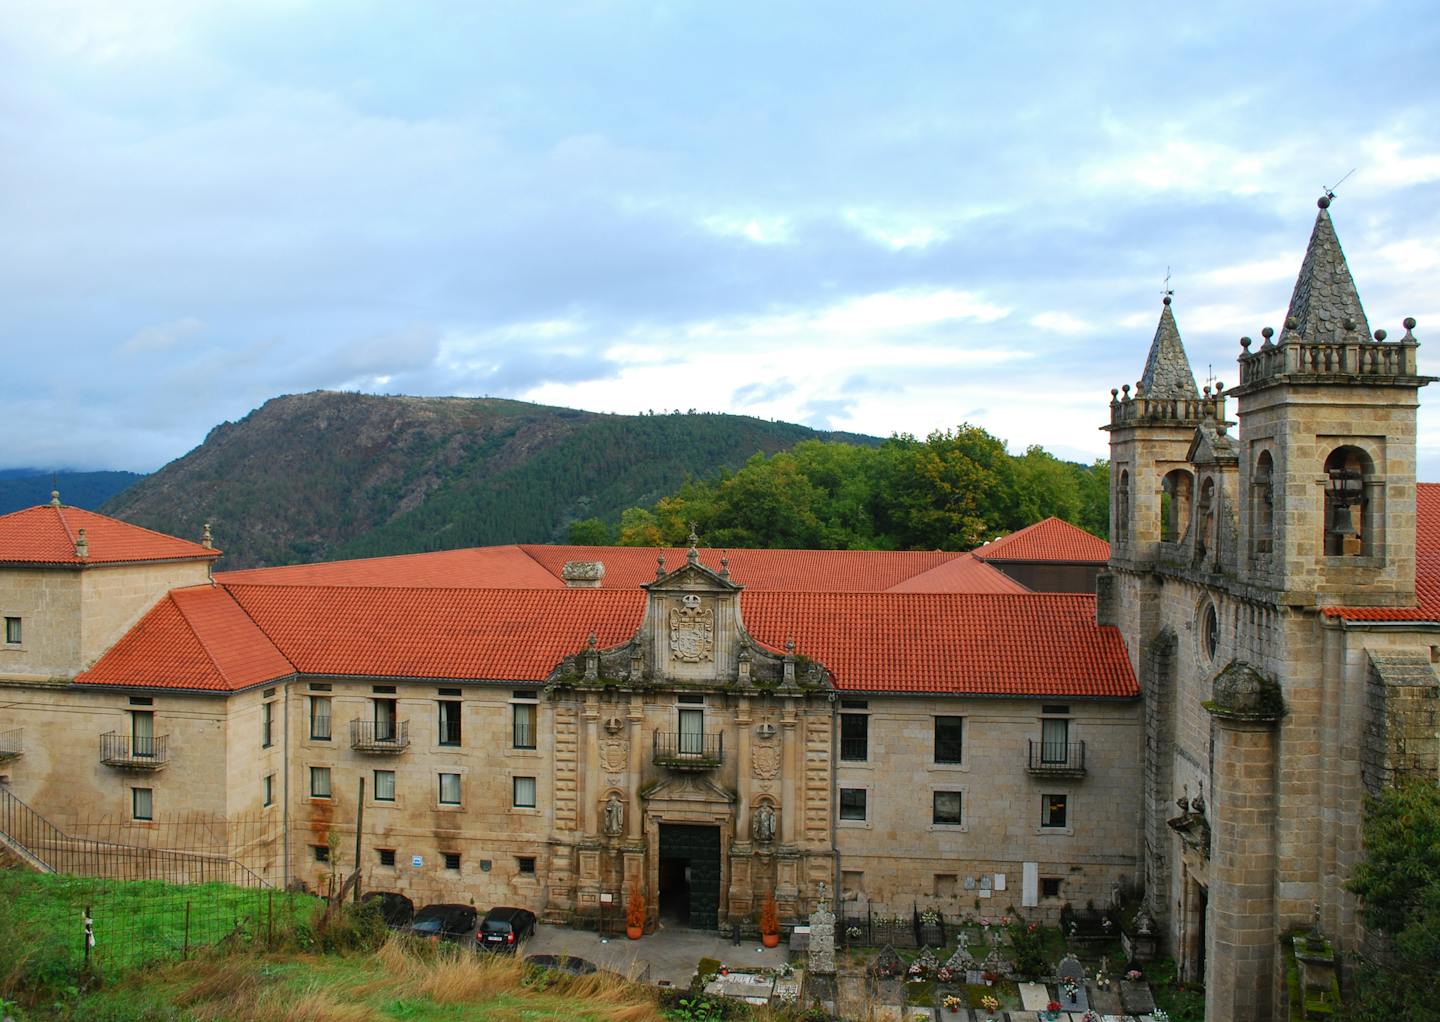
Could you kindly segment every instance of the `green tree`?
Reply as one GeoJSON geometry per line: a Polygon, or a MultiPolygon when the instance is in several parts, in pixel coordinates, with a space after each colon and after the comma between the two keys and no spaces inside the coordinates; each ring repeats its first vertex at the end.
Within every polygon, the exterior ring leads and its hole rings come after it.
{"type": "Polygon", "coordinates": [[[1364,924],[1389,936],[1394,950],[1382,963],[1364,963],[1357,971],[1356,993],[1346,1015],[1353,1022],[1440,1022],[1440,788],[1433,778],[1407,778],[1368,803],[1363,828],[1366,858],[1356,867],[1348,888],[1362,898],[1364,924]]]}
{"type": "Polygon", "coordinates": [[[615,537],[609,525],[597,518],[588,518],[572,522],[567,529],[567,542],[572,545],[583,546],[606,546],[614,543],[615,537]]]}

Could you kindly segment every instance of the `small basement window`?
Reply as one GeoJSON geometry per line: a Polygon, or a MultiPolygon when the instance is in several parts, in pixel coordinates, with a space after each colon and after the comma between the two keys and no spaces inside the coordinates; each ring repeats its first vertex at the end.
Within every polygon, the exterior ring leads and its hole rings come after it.
{"type": "Polygon", "coordinates": [[[393,867],[396,863],[396,849],[384,848],[377,849],[379,865],[385,867],[393,867]]]}
{"type": "Polygon", "coordinates": [[[312,849],[315,863],[329,863],[330,859],[330,851],[328,845],[313,845],[312,849]]]}
{"type": "Polygon", "coordinates": [[[1041,886],[1040,893],[1041,897],[1049,899],[1059,898],[1061,894],[1061,884],[1062,882],[1060,878],[1041,878],[1040,885],[1041,886]]]}
{"type": "Polygon", "coordinates": [[[447,870],[459,871],[461,867],[461,855],[457,852],[443,852],[444,862],[444,868],[447,870]]]}
{"type": "Polygon", "coordinates": [[[535,857],[530,857],[517,857],[518,874],[522,875],[535,875],[536,871],[536,861],[535,857]]]}

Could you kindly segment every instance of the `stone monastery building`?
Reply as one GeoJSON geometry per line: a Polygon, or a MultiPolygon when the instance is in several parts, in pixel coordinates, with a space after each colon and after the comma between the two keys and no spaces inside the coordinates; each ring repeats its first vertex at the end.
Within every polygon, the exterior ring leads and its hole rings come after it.
{"type": "Polygon", "coordinates": [[[108,814],[128,843],[165,846],[167,819],[215,820],[218,847],[275,883],[323,884],[334,847],[353,848],[360,813],[363,885],[425,900],[528,905],[552,921],[594,921],[638,882],[651,912],[701,928],[750,921],[769,892],[789,921],[809,913],[823,885],[875,910],[1022,911],[1041,918],[1138,889],[1186,976],[1206,982],[1209,1019],[1280,1018],[1285,984],[1278,937],[1315,919],[1343,952],[1365,946],[1355,902],[1342,885],[1359,856],[1362,800],[1404,769],[1440,778],[1435,661],[1440,655],[1440,488],[1415,484],[1415,414],[1420,386],[1412,319],[1398,341],[1370,331],[1323,200],[1282,332],[1242,343],[1238,387],[1197,390],[1168,298],[1139,383],[1111,393],[1112,546],[1052,518],[970,553],[640,549],[514,546],[216,573],[218,551],[54,502],[0,518],[0,800],[21,801],[62,829],[108,814]]]}

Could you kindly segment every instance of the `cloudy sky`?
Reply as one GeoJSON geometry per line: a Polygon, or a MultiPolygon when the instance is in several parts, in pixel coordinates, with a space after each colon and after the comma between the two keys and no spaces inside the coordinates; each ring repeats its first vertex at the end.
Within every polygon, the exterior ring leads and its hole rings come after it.
{"type": "MultiPolygon", "coordinates": [[[[1081,460],[1103,455],[1109,389],[1139,376],[1169,268],[1180,326],[1198,375],[1234,383],[1238,336],[1280,324],[1322,189],[1353,169],[1332,210],[1374,329],[1417,316],[1422,343],[1440,324],[1440,23],[1429,3],[1111,5],[920,3],[393,2],[0,0],[0,380],[1,466],[155,469],[274,395],[323,388],[429,395],[500,395],[604,411],[725,410],[884,435],[979,423],[1020,449],[1033,443],[1081,460]]],[[[1422,415],[1422,476],[1440,479],[1440,384],[1422,415]]],[[[1440,375],[1437,347],[1421,364],[1440,375]]]]}

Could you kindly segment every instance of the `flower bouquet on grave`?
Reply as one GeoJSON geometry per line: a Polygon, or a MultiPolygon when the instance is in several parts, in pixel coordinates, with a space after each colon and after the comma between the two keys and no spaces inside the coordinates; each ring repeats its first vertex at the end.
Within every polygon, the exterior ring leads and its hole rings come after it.
{"type": "Polygon", "coordinates": [[[993,1019],[994,1013],[999,1009],[999,1000],[992,995],[986,994],[980,1001],[981,1006],[993,1019]]]}
{"type": "Polygon", "coordinates": [[[1059,1018],[1061,1007],[1058,1001],[1050,1001],[1047,1006],[1041,1017],[1049,1022],[1056,1022],[1059,1018]]]}
{"type": "Polygon", "coordinates": [[[957,995],[948,995],[942,1000],[942,1005],[946,1011],[953,1013],[958,1013],[962,1007],[964,1002],[957,995]]]}
{"type": "Polygon", "coordinates": [[[937,971],[936,978],[939,982],[948,984],[954,981],[954,974],[948,966],[941,966],[937,971]]]}

